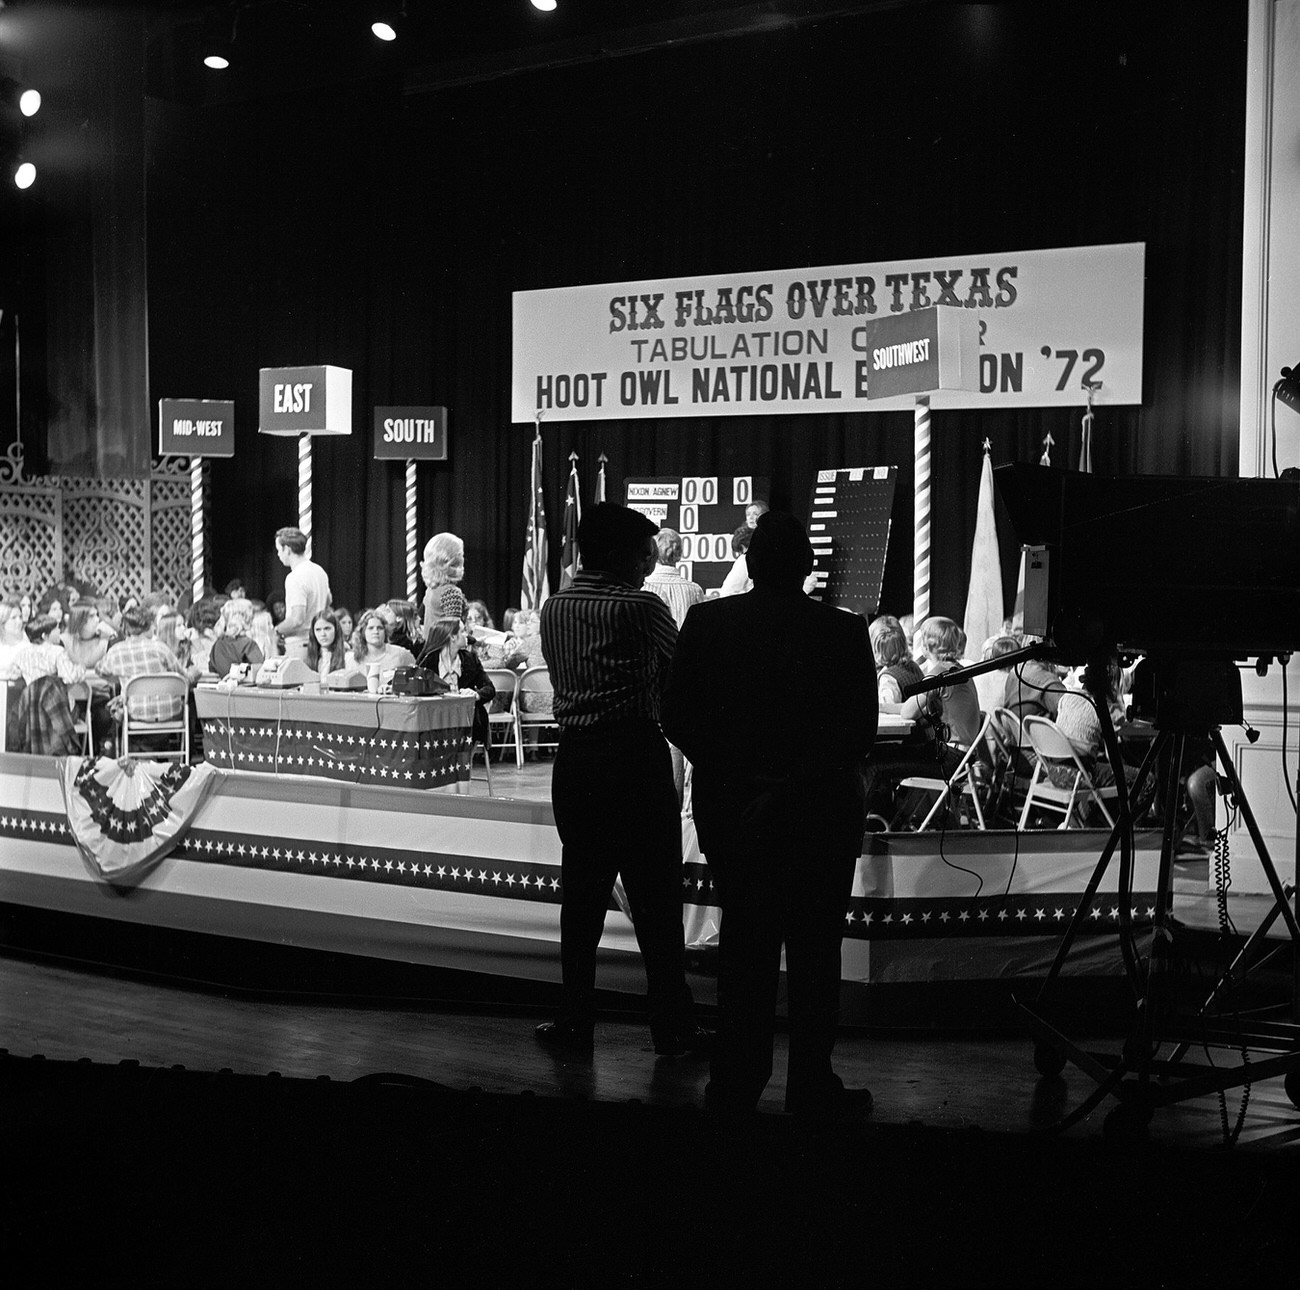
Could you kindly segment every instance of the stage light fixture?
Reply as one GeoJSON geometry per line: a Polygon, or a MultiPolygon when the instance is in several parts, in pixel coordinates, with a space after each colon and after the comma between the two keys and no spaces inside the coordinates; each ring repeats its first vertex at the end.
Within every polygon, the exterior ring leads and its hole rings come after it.
{"type": "Polygon", "coordinates": [[[40,93],[35,89],[24,85],[16,79],[7,76],[0,80],[0,101],[10,107],[16,107],[23,116],[30,118],[39,111],[42,100],[40,93]]]}
{"type": "Polygon", "coordinates": [[[387,21],[377,20],[371,24],[371,31],[377,38],[386,42],[396,41],[397,32],[394,26],[387,21]]]}
{"type": "Polygon", "coordinates": [[[554,12],[557,8],[558,0],[531,0],[532,7],[541,12],[554,12]]]}
{"type": "Polygon", "coordinates": [[[231,65],[239,15],[239,8],[231,9],[210,9],[202,24],[200,51],[204,66],[213,70],[227,70],[231,65]]]}
{"type": "Polygon", "coordinates": [[[36,167],[30,162],[20,162],[16,167],[13,174],[13,181],[17,188],[24,190],[31,188],[35,182],[37,175],[36,167]]]}

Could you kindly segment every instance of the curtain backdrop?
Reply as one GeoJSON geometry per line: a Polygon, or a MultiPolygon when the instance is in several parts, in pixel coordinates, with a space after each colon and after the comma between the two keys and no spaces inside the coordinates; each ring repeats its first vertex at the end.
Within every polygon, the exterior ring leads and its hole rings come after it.
{"type": "MultiPolygon", "coordinates": [[[[328,362],[354,370],[354,436],[316,443],[314,546],[340,601],[354,608],[403,591],[403,464],[370,460],[373,405],[444,403],[450,408],[451,461],[419,466],[420,539],[449,528],[467,541],[466,590],[500,612],[517,602],[529,489],[531,427],[509,424],[511,291],[583,283],[1123,241],[1147,242],[1144,406],[1098,409],[1092,448],[1097,473],[1236,473],[1246,6],[1190,3],[1170,23],[1159,6],[928,6],[839,19],[800,29],[533,73],[453,90],[404,96],[397,79],[214,109],[155,108],[149,179],[149,304],[153,416],[159,396],[234,398],[238,455],[212,466],[214,582],[242,575],[256,596],[283,584],[271,544],[275,527],[296,521],[296,445],[256,435],[259,367],[328,362]]],[[[613,499],[626,475],[750,473],[772,479],[773,504],[804,515],[817,468],[894,463],[900,470],[882,607],[900,614],[911,610],[911,414],[858,413],[544,425],[547,505],[553,529],[561,514],[570,451],[577,450],[585,500],[604,451],[613,499]]],[[[984,437],[995,461],[1037,460],[1050,430],[1054,465],[1078,465],[1080,409],[937,412],[933,415],[934,611],[962,618],[984,437]]],[[[1000,503],[998,518],[1009,612],[1019,551],[1000,503]]]]}

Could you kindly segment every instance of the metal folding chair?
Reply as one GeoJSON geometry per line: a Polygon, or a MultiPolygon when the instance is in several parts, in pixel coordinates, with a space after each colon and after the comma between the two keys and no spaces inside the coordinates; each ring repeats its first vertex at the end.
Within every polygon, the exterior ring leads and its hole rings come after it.
{"type": "Polygon", "coordinates": [[[122,683],[122,714],[120,730],[119,753],[122,757],[137,756],[152,760],[176,760],[188,765],[190,754],[190,732],[188,706],[189,683],[185,677],[172,673],[135,675],[122,683]],[[180,698],[180,716],[164,720],[149,720],[132,716],[130,712],[131,700],[149,696],[170,696],[180,698]],[[155,735],[178,735],[181,746],[176,750],[159,751],[149,750],[133,751],[131,741],[155,735]]]}

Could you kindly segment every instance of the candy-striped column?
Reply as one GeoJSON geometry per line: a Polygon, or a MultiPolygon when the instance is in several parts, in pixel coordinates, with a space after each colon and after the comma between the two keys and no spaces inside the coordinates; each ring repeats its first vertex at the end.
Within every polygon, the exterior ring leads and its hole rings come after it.
{"type": "Polygon", "coordinates": [[[914,621],[917,626],[930,614],[931,502],[930,495],[931,455],[929,398],[922,396],[916,399],[914,410],[914,586],[913,609],[914,621]]]}
{"type": "Polygon", "coordinates": [[[197,603],[203,597],[206,586],[204,552],[203,457],[190,457],[191,488],[191,520],[193,601],[197,603]]]}
{"type": "Polygon", "coordinates": [[[312,530],[312,437],[308,434],[301,434],[299,441],[298,466],[298,496],[299,528],[310,542],[312,530]]]}
{"type": "Polygon", "coordinates": [[[406,462],[405,489],[405,502],[406,506],[405,523],[406,596],[409,601],[414,601],[417,593],[417,569],[416,540],[417,518],[416,493],[416,461],[409,458],[406,462]]]}

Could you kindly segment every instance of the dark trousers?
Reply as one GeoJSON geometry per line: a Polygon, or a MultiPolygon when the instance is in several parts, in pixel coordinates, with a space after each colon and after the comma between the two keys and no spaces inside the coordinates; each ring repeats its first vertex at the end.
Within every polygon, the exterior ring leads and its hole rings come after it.
{"type": "Polygon", "coordinates": [[[561,956],[563,980],[563,1020],[582,1029],[593,1024],[597,949],[616,878],[621,874],[646,972],[650,1025],[656,1039],[668,1038],[694,1025],[694,1006],[684,973],[681,826],[668,746],[656,724],[647,721],[622,723],[592,731],[566,728],[562,731],[552,778],[553,809],[562,847],[561,956]]]}
{"type": "Polygon", "coordinates": [[[840,946],[858,852],[840,836],[819,837],[806,824],[769,817],[764,828],[738,828],[711,842],[705,856],[722,903],[718,969],[719,1023],[706,1100],[721,1109],[753,1110],[772,1073],[774,1028],[783,944],[785,949],[789,1037],[786,1109],[811,1111],[830,1102],[843,1087],[830,1065],[838,1021],[841,974],[840,946]]]}

